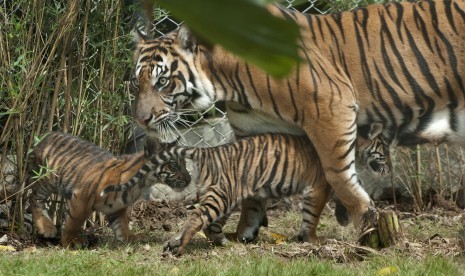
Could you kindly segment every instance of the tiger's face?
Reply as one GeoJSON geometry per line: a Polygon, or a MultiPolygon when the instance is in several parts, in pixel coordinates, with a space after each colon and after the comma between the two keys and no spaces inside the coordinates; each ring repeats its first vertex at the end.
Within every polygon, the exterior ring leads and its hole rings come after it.
{"type": "Polygon", "coordinates": [[[171,158],[171,159],[160,157],[164,151],[173,146],[176,145],[176,142],[170,143],[161,143],[157,138],[147,137],[144,143],[144,155],[149,160],[148,162],[152,164],[153,172],[152,171],[153,176],[165,184],[176,190],[182,190],[190,184],[191,180],[190,172],[188,172],[185,159],[181,158],[171,158]]]}
{"type": "Polygon", "coordinates": [[[389,149],[389,145],[381,138],[378,137],[372,140],[371,140],[367,147],[362,151],[361,156],[363,164],[369,168],[373,176],[383,176],[389,174],[391,171],[392,166],[390,156],[389,149]]]}
{"type": "Polygon", "coordinates": [[[186,168],[186,163],[184,159],[178,159],[176,160],[170,160],[166,162],[161,164],[155,169],[155,173],[158,178],[164,183],[173,189],[177,191],[183,190],[185,188],[189,185],[191,181],[191,177],[189,173],[186,168]]]}
{"type": "Polygon", "coordinates": [[[388,141],[383,137],[382,133],[383,129],[383,125],[379,123],[372,123],[369,127],[368,132],[362,131],[361,130],[357,138],[358,155],[361,159],[363,165],[368,168],[373,176],[378,177],[386,175],[390,173],[392,169],[392,165],[390,156],[389,145],[388,141]]]}
{"type": "Polygon", "coordinates": [[[189,103],[198,109],[205,109],[211,106],[213,102],[208,89],[211,85],[196,68],[200,68],[196,58],[199,47],[188,29],[181,27],[180,29],[165,36],[155,39],[147,39],[140,33],[136,36],[137,46],[134,59],[136,63],[131,82],[136,97],[135,108],[135,114],[136,122],[150,135],[158,137],[167,142],[173,141],[177,136],[174,131],[176,124],[182,122],[179,115],[183,112],[182,108],[189,103]]]}

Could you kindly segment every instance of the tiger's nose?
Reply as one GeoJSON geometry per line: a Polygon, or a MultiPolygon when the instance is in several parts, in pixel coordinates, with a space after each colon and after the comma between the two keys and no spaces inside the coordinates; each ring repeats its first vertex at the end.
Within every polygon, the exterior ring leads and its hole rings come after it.
{"type": "Polygon", "coordinates": [[[149,124],[153,117],[153,114],[149,113],[151,114],[149,114],[145,116],[138,116],[137,120],[141,125],[146,126],[149,124]]]}

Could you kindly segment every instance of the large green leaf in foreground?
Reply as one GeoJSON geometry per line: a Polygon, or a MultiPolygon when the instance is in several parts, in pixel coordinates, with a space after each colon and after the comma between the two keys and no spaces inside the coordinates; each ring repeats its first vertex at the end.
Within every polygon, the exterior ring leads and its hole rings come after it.
{"type": "Polygon", "coordinates": [[[261,3],[267,1],[245,0],[156,0],[160,5],[169,10],[176,16],[185,21],[187,25],[204,39],[212,43],[219,44],[228,50],[242,57],[247,61],[256,65],[276,77],[282,77],[289,73],[299,59],[296,44],[299,34],[298,26],[293,22],[276,17],[270,14],[261,3]]]}

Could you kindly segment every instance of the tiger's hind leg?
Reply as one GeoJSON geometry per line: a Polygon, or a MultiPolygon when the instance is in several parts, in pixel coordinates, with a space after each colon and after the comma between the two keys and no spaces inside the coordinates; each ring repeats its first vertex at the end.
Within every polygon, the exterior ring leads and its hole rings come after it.
{"type": "Polygon", "coordinates": [[[322,212],[328,199],[331,189],[331,188],[323,174],[320,174],[319,178],[311,185],[305,188],[303,192],[302,220],[301,228],[298,237],[299,240],[305,242],[317,242],[321,240],[316,233],[317,226],[322,212]]]}
{"type": "Polygon", "coordinates": [[[255,241],[258,236],[259,230],[261,226],[268,227],[268,221],[266,213],[267,209],[267,200],[250,197],[242,201],[241,212],[240,219],[237,228],[237,237],[238,241],[245,243],[249,243],[255,241]]]}
{"type": "Polygon", "coordinates": [[[163,249],[164,252],[170,252],[175,255],[178,256],[184,253],[186,246],[195,234],[201,230],[205,229],[215,221],[222,220],[224,216],[228,217],[236,205],[237,201],[241,201],[233,194],[228,193],[229,188],[220,184],[210,188],[205,194],[200,197],[200,207],[196,209],[192,210],[184,224],[183,229],[172,238],[164,244],[163,249]],[[227,200],[219,200],[219,198],[229,199],[227,200]]]}
{"type": "MultiPolygon", "coordinates": [[[[236,231],[238,241],[246,243],[252,242],[257,238],[260,226],[268,227],[268,222],[266,214],[267,200],[263,199],[247,198],[242,202],[240,219],[236,231]]],[[[229,215],[225,215],[208,226],[204,231],[206,235],[215,245],[224,246],[230,242],[226,237],[223,231],[223,228],[229,217],[229,215]]]]}
{"type": "Polygon", "coordinates": [[[344,206],[341,201],[337,198],[334,199],[335,205],[335,214],[337,222],[342,226],[346,226],[349,224],[351,220],[346,208],[344,206]]]}
{"type": "Polygon", "coordinates": [[[126,207],[114,213],[107,215],[107,219],[109,224],[112,229],[117,240],[125,242],[136,242],[145,240],[146,236],[142,234],[133,234],[129,228],[129,222],[127,213],[128,207],[126,207]]]}
{"type": "Polygon", "coordinates": [[[211,240],[214,245],[219,246],[223,246],[228,245],[229,241],[226,237],[223,231],[223,228],[227,221],[229,217],[229,215],[223,215],[225,216],[221,217],[214,222],[207,226],[203,231],[209,240],[211,240]]]}
{"type": "Polygon", "coordinates": [[[51,218],[49,216],[45,205],[49,196],[51,192],[47,188],[47,184],[44,180],[39,180],[35,185],[30,196],[29,200],[31,208],[33,221],[39,235],[41,235],[46,238],[52,238],[56,237],[57,233],[57,229],[51,218]]]}
{"type": "Polygon", "coordinates": [[[68,208],[66,211],[66,216],[65,220],[63,224],[62,231],[61,243],[63,247],[68,248],[82,248],[87,247],[88,243],[87,239],[79,235],[82,231],[83,225],[87,218],[89,218],[92,212],[92,205],[88,199],[78,199],[74,193],[72,197],[68,203],[68,208]]]}
{"type": "MultiPolygon", "coordinates": [[[[268,222],[266,214],[267,206],[267,200],[254,198],[251,197],[243,200],[242,202],[240,219],[237,228],[237,240],[244,243],[247,243],[255,241],[258,235],[259,229],[261,226],[268,227],[268,222]]],[[[214,222],[204,229],[205,235],[212,241],[214,245],[221,246],[226,246],[229,242],[224,233],[223,228],[229,217],[229,215],[225,215],[214,222]]]]}

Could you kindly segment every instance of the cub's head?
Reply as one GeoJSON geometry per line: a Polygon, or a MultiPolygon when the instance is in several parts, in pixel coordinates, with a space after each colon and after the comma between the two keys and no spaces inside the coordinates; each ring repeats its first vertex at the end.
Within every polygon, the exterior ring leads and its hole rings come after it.
{"type": "Polygon", "coordinates": [[[373,123],[369,126],[359,128],[357,140],[357,145],[358,149],[357,151],[358,155],[361,160],[363,165],[368,168],[373,176],[378,177],[391,173],[392,169],[392,166],[389,149],[389,142],[382,136],[383,126],[381,123],[373,123]]]}
{"type": "Polygon", "coordinates": [[[152,174],[163,183],[175,190],[181,190],[185,188],[189,185],[191,181],[191,177],[186,167],[186,161],[182,158],[160,158],[159,154],[171,147],[175,144],[161,144],[158,140],[154,138],[148,137],[145,142],[144,149],[145,155],[149,160],[152,164],[154,168],[152,174]]]}
{"type": "Polygon", "coordinates": [[[135,120],[148,134],[169,142],[173,141],[176,137],[172,131],[179,120],[180,110],[189,103],[198,109],[206,109],[212,105],[211,83],[205,76],[200,67],[199,57],[206,48],[200,45],[187,27],[181,26],[180,28],[164,36],[153,39],[149,39],[139,32],[135,36],[137,45],[134,57],[135,63],[135,68],[132,75],[131,82],[135,95],[135,120]]]}

